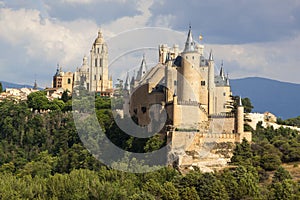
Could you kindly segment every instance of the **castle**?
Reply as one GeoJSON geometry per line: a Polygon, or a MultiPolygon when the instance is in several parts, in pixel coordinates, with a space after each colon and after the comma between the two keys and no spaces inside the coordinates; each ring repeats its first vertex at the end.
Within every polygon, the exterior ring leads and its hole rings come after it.
{"type": "Polygon", "coordinates": [[[206,59],[204,55],[204,46],[196,43],[193,39],[191,27],[190,27],[185,44],[184,50],[180,52],[178,44],[171,48],[164,44],[159,45],[159,63],[148,71],[144,57],[136,77],[133,77],[130,82],[128,75],[125,82],[125,90],[128,94],[124,104],[124,114],[130,117],[134,117],[140,126],[147,126],[152,120],[159,121],[159,116],[154,112],[161,112],[165,110],[167,114],[167,124],[161,132],[167,134],[168,140],[172,142],[171,152],[178,157],[178,166],[192,166],[204,160],[209,157],[215,160],[217,155],[208,150],[203,158],[203,148],[207,147],[207,143],[212,143],[241,142],[244,137],[251,142],[251,133],[244,131],[244,108],[241,103],[241,98],[235,107],[230,87],[229,79],[225,76],[223,67],[222,65],[219,74],[215,75],[215,65],[212,50],[206,59]],[[161,105],[161,108],[153,112],[152,105],[161,105]]]}

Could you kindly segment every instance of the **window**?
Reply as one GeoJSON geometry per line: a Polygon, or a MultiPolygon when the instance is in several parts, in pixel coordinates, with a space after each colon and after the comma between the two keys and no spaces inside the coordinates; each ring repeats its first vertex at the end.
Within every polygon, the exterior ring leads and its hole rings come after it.
{"type": "Polygon", "coordinates": [[[98,80],[102,80],[102,75],[100,75],[100,79],[98,80]]]}
{"type": "Polygon", "coordinates": [[[97,53],[99,53],[100,52],[98,47],[97,49],[97,53]]]}
{"type": "Polygon", "coordinates": [[[177,84],[177,81],[175,79],[174,81],[174,86],[178,85],[177,84]]]}
{"type": "Polygon", "coordinates": [[[71,84],[71,80],[72,79],[68,78],[68,84],[71,84]]]}
{"type": "Polygon", "coordinates": [[[201,81],[201,86],[205,86],[205,81],[201,81]]]}
{"type": "Polygon", "coordinates": [[[144,113],[146,113],[146,109],[147,111],[146,107],[141,107],[141,111],[144,113]]]}
{"type": "Polygon", "coordinates": [[[94,75],[94,80],[96,80],[96,75],[94,75]]]}
{"type": "Polygon", "coordinates": [[[103,60],[104,59],[100,58],[100,67],[104,66],[103,65],[103,60]]]}
{"type": "Polygon", "coordinates": [[[226,92],[225,93],[224,91],[223,96],[226,96],[226,92]]]}
{"type": "Polygon", "coordinates": [[[95,60],[95,67],[97,67],[97,57],[95,60]]]}

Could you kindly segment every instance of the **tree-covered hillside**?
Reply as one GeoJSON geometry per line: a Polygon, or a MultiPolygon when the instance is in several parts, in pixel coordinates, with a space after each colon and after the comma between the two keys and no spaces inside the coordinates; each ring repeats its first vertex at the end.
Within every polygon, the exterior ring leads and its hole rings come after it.
{"type": "MultiPolygon", "coordinates": [[[[95,159],[82,144],[76,130],[71,111],[71,99],[56,100],[51,102],[44,98],[42,92],[30,94],[27,102],[16,103],[12,101],[0,101],[0,199],[190,199],[278,199],[300,199],[300,182],[281,166],[282,163],[292,163],[295,170],[299,170],[300,152],[300,137],[298,133],[289,129],[274,130],[270,128],[265,129],[258,125],[257,131],[253,131],[253,141],[252,145],[246,141],[236,146],[230,167],[221,172],[211,173],[202,173],[196,169],[187,174],[182,174],[169,166],[154,172],[135,174],[117,171],[105,166],[95,159]]],[[[128,136],[118,129],[112,118],[110,107],[110,100],[97,97],[95,101],[96,113],[99,121],[105,128],[107,136],[117,145],[129,151],[136,152],[150,152],[165,145],[165,139],[155,136],[149,139],[139,139],[128,136]]]]}

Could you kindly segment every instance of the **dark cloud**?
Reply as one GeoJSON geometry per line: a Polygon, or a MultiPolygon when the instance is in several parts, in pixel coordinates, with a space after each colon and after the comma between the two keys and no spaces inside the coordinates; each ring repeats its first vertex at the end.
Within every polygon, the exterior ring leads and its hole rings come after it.
{"type": "Polygon", "coordinates": [[[66,21],[73,21],[79,19],[90,19],[96,21],[100,25],[117,19],[122,17],[129,16],[135,16],[141,13],[136,9],[136,0],[131,0],[119,2],[120,1],[93,1],[90,3],[69,3],[64,1],[58,0],[45,1],[39,0],[40,1],[32,0],[5,0],[4,3],[5,7],[10,8],[16,10],[21,8],[30,9],[35,9],[41,12],[42,17],[46,17],[55,18],[59,20],[66,21]]]}
{"type": "Polygon", "coordinates": [[[48,14],[52,17],[60,20],[67,21],[72,21],[78,19],[91,19],[95,21],[100,25],[117,19],[122,17],[129,16],[134,16],[140,14],[140,11],[137,10],[135,5],[136,5],[135,1],[119,2],[115,2],[111,1],[105,2],[97,1],[86,4],[72,3],[64,3],[57,0],[53,0],[46,3],[50,6],[49,7],[48,14]]]}
{"type": "Polygon", "coordinates": [[[291,0],[284,1],[276,0],[254,0],[250,1],[242,0],[223,0],[201,1],[196,0],[184,1],[179,1],[165,0],[163,4],[158,2],[154,3],[151,8],[153,15],[149,23],[154,25],[163,15],[173,15],[171,23],[172,28],[182,30],[186,30],[190,21],[191,21],[194,32],[201,33],[205,36],[206,42],[213,43],[247,43],[269,41],[275,41],[282,38],[291,36],[300,30],[300,6],[297,1],[291,0]]]}

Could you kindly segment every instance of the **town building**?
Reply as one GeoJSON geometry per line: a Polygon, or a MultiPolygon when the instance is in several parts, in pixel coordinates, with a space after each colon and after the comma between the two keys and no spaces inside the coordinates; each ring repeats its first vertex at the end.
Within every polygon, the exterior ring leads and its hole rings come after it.
{"type": "Polygon", "coordinates": [[[73,87],[74,78],[74,74],[72,72],[68,71],[69,72],[64,72],[62,71],[62,67],[57,66],[57,68],[56,72],[53,77],[52,85],[52,89],[56,90],[62,88],[64,91],[67,90],[71,93],[72,93],[73,87]]]}

